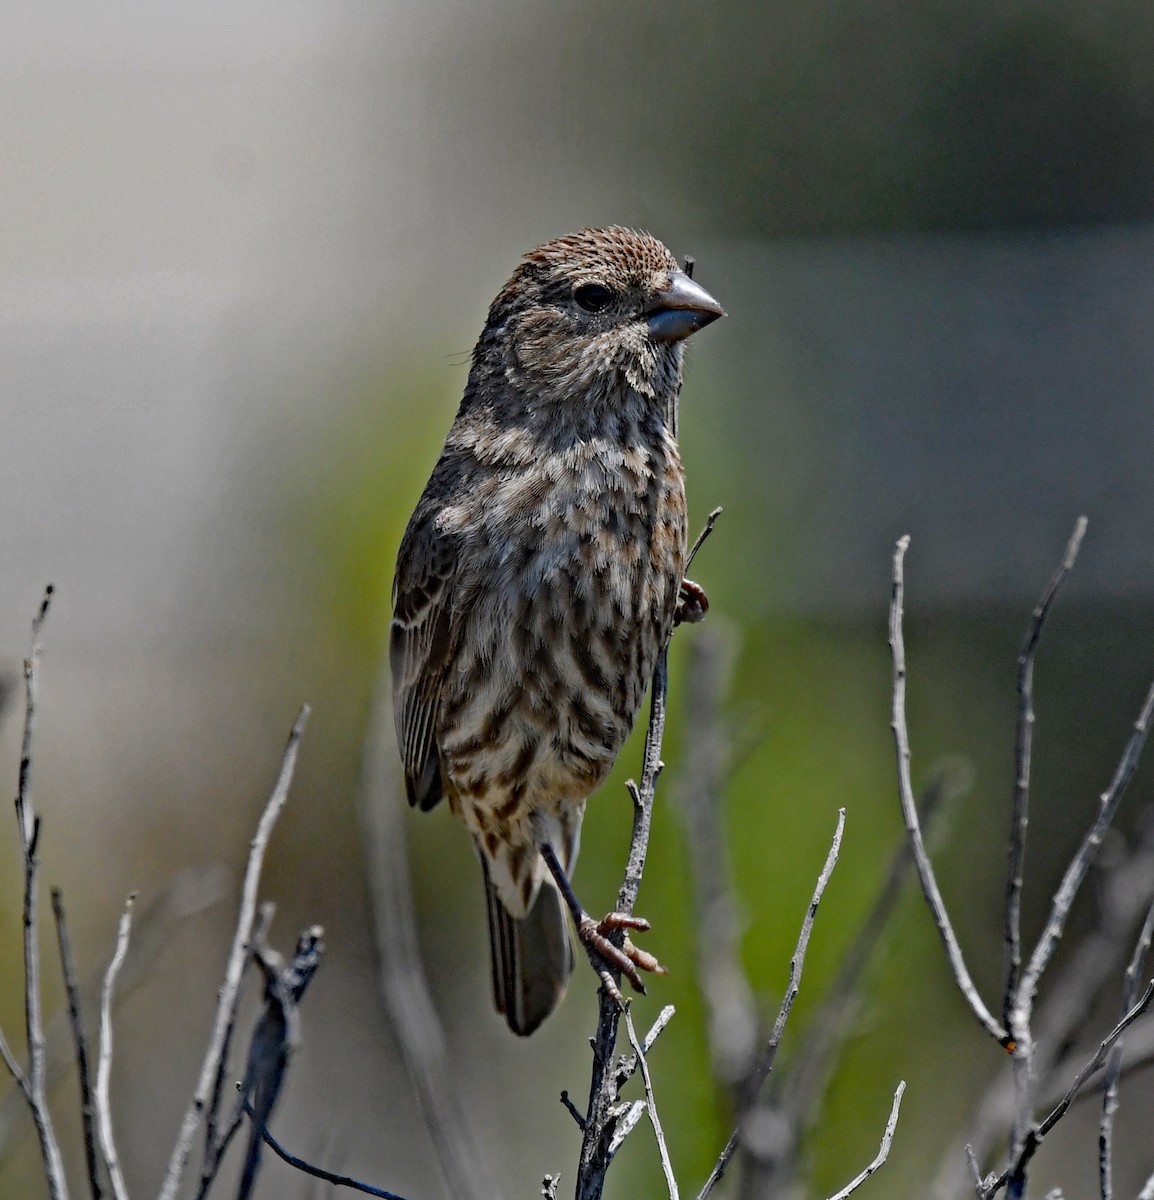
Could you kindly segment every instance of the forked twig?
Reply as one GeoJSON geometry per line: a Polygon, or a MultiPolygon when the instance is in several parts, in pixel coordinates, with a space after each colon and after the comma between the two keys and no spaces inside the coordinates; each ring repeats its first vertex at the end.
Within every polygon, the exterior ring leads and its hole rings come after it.
{"type": "Polygon", "coordinates": [[[633,1024],[630,1010],[627,1008],[624,1015],[628,1038],[636,1056],[636,1060],[642,1076],[646,1098],[646,1106],[658,1145],[661,1162],[667,1185],[670,1200],[679,1200],[679,1193],[657,1109],[650,1075],[644,1049],[638,1040],[633,1024]]]}

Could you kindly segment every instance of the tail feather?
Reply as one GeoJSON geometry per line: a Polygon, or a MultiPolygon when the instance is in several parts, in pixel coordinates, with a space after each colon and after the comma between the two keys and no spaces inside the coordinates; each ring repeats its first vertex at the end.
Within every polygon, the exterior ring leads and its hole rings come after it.
{"type": "Polygon", "coordinates": [[[564,902],[551,877],[543,878],[533,903],[524,917],[516,919],[509,914],[489,876],[488,868],[483,858],[490,940],[494,1003],[514,1033],[525,1036],[532,1033],[557,1006],[564,994],[575,963],[564,902]]]}

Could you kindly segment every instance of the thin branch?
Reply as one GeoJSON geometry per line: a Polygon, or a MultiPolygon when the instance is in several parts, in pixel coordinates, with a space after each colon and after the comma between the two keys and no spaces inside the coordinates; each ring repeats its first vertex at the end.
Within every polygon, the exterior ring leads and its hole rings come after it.
{"type": "Polygon", "coordinates": [[[688,552],[685,565],[685,572],[689,570],[703,544],[712,533],[718,519],[724,510],[719,506],[713,509],[708,515],[704,526],[688,552]]]}
{"type": "Polygon", "coordinates": [[[113,1047],[112,1018],[112,1001],[117,977],[127,952],[131,928],[132,909],[136,896],[135,891],[128,896],[119,924],[115,952],[106,972],[101,998],[98,1061],[95,1095],[95,1104],[101,1151],[108,1174],[113,1194],[117,1200],[127,1200],[127,1191],[120,1165],[113,1132],[110,1097],[110,1084],[113,1047]]]}
{"type": "Polygon", "coordinates": [[[159,1200],[175,1200],[191,1151],[192,1141],[202,1116],[206,1116],[206,1128],[215,1128],[227,1048],[235,1023],[243,972],[247,962],[263,860],[275,824],[286,802],[295,766],[300,739],[309,714],[306,704],[301,710],[290,733],[275,786],[263,813],[251,844],[244,880],[239,914],[222,985],[219,991],[215,1021],[195,1092],[183,1119],[159,1195],[159,1200]]]}
{"type": "Polygon", "coordinates": [[[82,1019],[80,994],[71,947],[62,895],[60,888],[54,888],[51,892],[63,981],[66,989],[69,1019],[73,1037],[78,1073],[85,1158],[90,1191],[93,1200],[101,1200],[103,1193],[100,1180],[94,1098],[90,1081],[89,1050],[82,1019]]]}
{"type": "Polygon", "coordinates": [[[696,1200],[705,1200],[724,1175],[740,1143],[741,1124],[748,1111],[755,1103],[764,1081],[772,1070],[793,1003],[798,993],[809,939],[818,907],[837,860],[845,824],[845,808],[840,808],[838,814],[836,830],[804,918],[791,962],[789,981],[768,1042],[756,1066],[745,1083],[739,1109],[737,1122],[696,1200]]]}
{"type": "Polygon", "coordinates": [[[656,1137],[662,1166],[666,1181],[670,1200],[679,1200],[679,1193],[660,1120],[657,1111],[652,1084],[645,1053],[637,1038],[629,1008],[624,1014],[627,1034],[635,1053],[643,1081],[646,1098],[647,1111],[656,1137]]]}
{"type": "MultiPolygon", "coordinates": [[[[1029,1115],[1052,1106],[1061,1098],[1077,1068],[1069,1069],[1065,1049],[1079,1042],[1079,1031],[1098,1006],[1098,999],[1106,982],[1123,969],[1134,948],[1135,926],[1140,924],[1154,897],[1154,813],[1150,813],[1141,843],[1124,859],[1112,865],[1099,892],[1099,910],[1094,925],[1069,955],[1055,965],[1056,973],[1031,1019],[1033,1052],[1033,1091],[1029,1115]]],[[[1017,1080],[1011,1074],[998,1073],[974,1106],[974,1114],[966,1138],[985,1161],[1022,1109],[1017,1080]]],[[[957,1195],[964,1185],[962,1170],[962,1137],[943,1152],[937,1175],[928,1195],[934,1200],[946,1200],[957,1195]]],[[[1154,1027],[1147,1025],[1127,1033],[1123,1053],[1123,1074],[1141,1069],[1154,1055],[1154,1027]]],[[[1085,1087],[1080,1096],[1091,1094],[1085,1087]]]]}
{"type": "MultiPolygon", "coordinates": [[[[813,1018],[808,1023],[805,1039],[791,1063],[788,1076],[771,1085],[771,1097],[780,1096],[780,1105],[788,1110],[799,1125],[810,1122],[821,1098],[830,1067],[851,1028],[859,979],[881,940],[915,863],[909,841],[903,837],[892,854],[888,868],[870,909],[840,961],[835,977],[813,1018]]],[[[970,772],[955,763],[947,762],[935,768],[924,788],[919,807],[930,845],[940,834],[953,803],[970,786],[970,772]]]]}
{"type": "Polygon", "coordinates": [[[32,758],[38,691],[38,670],[42,654],[41,633],[55,591],[49,584],[33,621],[30,653],[24,664],[25,696],[26,700],[17,793],[15,808],[23,866],[23,897],[22,914],[25,994],[25,1025],[28,1059],[27,1072],[21,1072],[7,1041],[0,1041],[0,1052],[27,1101],[36,1130],[51,1200],[66,1200],[68,1189],[60,1147],[48,1105],[40,975],[38,904],[38,849],[40,821],[33,807],[31,793],[32,758]]]}
{"type": "Polygon", "coordinates": [[[1009,848],[1009,864],[1005,899],[1004,932],[1006,947],[1006,978],[1003,1003],[1003,1023],[1012,1036],[1021,1036],[1013,1027],[1014,1003],[1021,966],[1020,912],[1028,817],[1033,731],[1035,716],[1033,704],[1033,680],[1036,649],[1049,611],[1066,575],[1073,569],[1087,526],[1087,518],[1083,516],[1077,520],[1062,561],[1049,582],[1033,612],[1032,622],[1018,660],[1018,693],[1019,709],[1015,753],[1015,780],[1009,848]]]}
{"type": "Polygon", "coordinates": [[[911,844],[923,892],[932,914],[957,984],[975,1016],[991,1036],[1005,1047],[1009,1039],[1007,1032],[991,1013],[981,998],[967,968],[938,886],[931,862],[926,851],[917,813],[910,773],[910,750],[905,709],[906,674],[904,639],[902,624],[904,593],[904,559],[910,538],[906,535],[898,540],[893,559],[893,591],[890,612],[889,637],[893,661],[893,707],[892,726],[897,757],[900,799],[906,828],[911,844]]]}
{"type": "Polygon", "coordinates": [[[1066,871],[1053,901],[1050,916],[1021,979],[1016,1003],[1028,1011],[1041,978],[1063,933],[1065,922],[1077,893],[1140,759],[1154,708],[1154,684],[1147,695],[1109,787],[1100,797],[1098,814],[1066,871]]]}
{"type": "Polygon", "coordinates": [[[1066,1113],[1088,1080],[1101,1068],[1113,1046],[1131,1024],[1146,1012],[1154,995],[1154,980],[1151,980],[1141,997],[1102,1041],[1093,1055],[1079,1072],[1065,1094],[1043,1121],[1027,1135],[1024,1144],[1014,1162],[985,1188],[982,1200],[987,1200],[1004,1186],[1008,1186],[1008,1196],[1016,1198],[1024,1194],[1026,1168],[1044,1139],[1066,1113]]]}
{"type": "MultiPolygon", "coordinates": [[[[620,1012],[614,1000],[602,986],[598,994],[599,1009],[597,1029],[592,1040],[593,1060],[589,1098],[579,1160],[576,1200],[599,1200],[603,1190],[605,1175],[620,1142],[617,1136],[621,1122],[617,1110],[617,1089],[613,1062],[620,1012]]],[[[668,683],[667,645],[659,655],[651,690],[650,714],[643,754],[643,766],[640,785],[630,783],[629,789],[633,802],[632,834],[623,883],[618,894],[617,911],[631,914],[641,881],[646,855],[657,779],[663,766],[660,756],[665,721],[668,683]]]]}
{"type": "MultiPolygon", "coordinates": [[[[1103,1104],[1099,1130],[1099,1174],[1102,1200],[1113,1200],[1113,1143],[1114,1121],[1118,1105],[1118,1092],[1122,1066],[1124,1039],[1120,1036],[1111,1050],[1107,1063],[1103,1091],[1103,1104]]],[[[1124,1012],[1134,1005],[1138,984],[1154,935],[1154,902],[1149,907],[1132,955],[1125,972],[1122,1005],[1124,1012]]]]}
{"type": "MultiPolygon", "coordinates": [[[[115,1007],[119,1008],[130,993],[152,977],[151,971],[160,953],[171,944],[180,924],[224,898],[228,885],[227,871],[219,864],[183,869],[145,909],[139,903],[134,911],[132,936],[127,957],[118,975],[115,1007]]],[[[66,1005],[45,1026],[45,1085],[48,1092],[52,1092],[77,1063],[75,1034],[66,1005]]],[[[9,1146],[22,1132],[26,1099],[18,1088],[12,1088],[0,1102],[0,1159],[4,1158],[9,1146]]],[[[99,1012],[100,992],[111,954],[77,986],[79,1011],[99,1012]]]]}
{"type": "Polygon", "coordinates": [[[881,1167],[888,1158],[899,1115],[901,1102],[906,1084],[902,1079],[895,1091],[891,1108],[878,1153],[869,1165],[861,1172],[844,1188],[829,1198],[829,1200],[844,1200],[881,1167]]]}
{"type": "MultiPolygon", "coordinates": [[[[360,1181],[348,1176],[330,1172],[292,1154],[284,1148],[265,1127],[257,1125],[260,1135],[265,1144],[269,1146],[279,1158],[295,1169],[336,1186],[346,1187],[358,1192],[386,1200],[406,1200],[402,1196],[360,1181]]],[[[250,1119],[254,1119],[254,1112],[246,1100],[243,1109],[250,1119]]]]}

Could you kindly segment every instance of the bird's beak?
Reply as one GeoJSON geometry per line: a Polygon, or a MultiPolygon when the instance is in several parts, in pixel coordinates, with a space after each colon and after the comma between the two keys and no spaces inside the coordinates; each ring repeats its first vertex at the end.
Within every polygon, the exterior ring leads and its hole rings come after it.
{"type": "Polygon", "coordinates": [[[724,310],[708,292],[681,270],[671,272],[669,286],[654,295],[644,310],[650,337],[656,341],[671,342],[684,339],[724,315],[724,310]]]}

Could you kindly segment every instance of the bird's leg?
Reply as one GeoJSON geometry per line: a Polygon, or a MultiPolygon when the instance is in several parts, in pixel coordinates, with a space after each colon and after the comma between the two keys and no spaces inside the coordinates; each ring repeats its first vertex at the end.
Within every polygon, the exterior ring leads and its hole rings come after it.
{"type": "Polygon", "coordinates": [[[621,1009],[625,1006],[624,998],[609,968],[614,968],[627,978],[636,991],[645,994],[645,988],[639,970],[645,970],[657,974],[667,974],[666,970],[654,956],[634,946],[629,939],[627,930],[647,931],[651,925],[646,919],[621,912],[611,912],[598,922],[584,910],[550,843],[542,838],[540,852],[573,916],[579,938],[606,991],[621,1009]],[[617,931],[626,931],[622,947],[617,945],[608,936],[617,931]]]}
{"type": "Polygon", "coordinates": [[[704,619],[709,607],[707,595],[702,587],[685,577],[680,585],[679,599],[674,618],[674,626],[684,623],[698,623],[704,619]]]}

